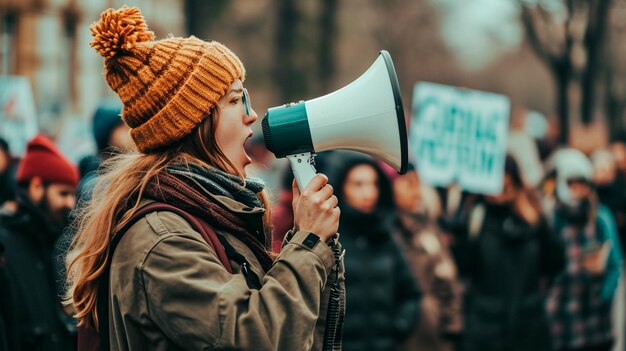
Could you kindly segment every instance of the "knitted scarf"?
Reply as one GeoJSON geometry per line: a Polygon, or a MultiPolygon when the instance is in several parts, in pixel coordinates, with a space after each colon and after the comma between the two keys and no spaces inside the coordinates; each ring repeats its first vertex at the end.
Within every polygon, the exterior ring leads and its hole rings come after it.
{"type": "Polygon", "coordinates": [[[264,184],[259,180],[251,178],[246,179],[245,186],[240,178],[214,168],[209,169],[195,164],[179,164],[168,167],[165,171],[158,174],[148,185],[145,190],[145,196],[160,202],[166,203],[180,208],[193,215],[203,219],[214,228],[232,233],[245,243],[251,249],[266,273],[271,267],[273,262],[268,253],[270,240],[266,235],[262,227],[262,222],[255,221],[246,220],[245,216],[253,216],[253,214],[240,214],[230,211],[210,198],[207,193],[228,197],[252,208],[263,206],[256,194],[264,189],[264,184]]]}

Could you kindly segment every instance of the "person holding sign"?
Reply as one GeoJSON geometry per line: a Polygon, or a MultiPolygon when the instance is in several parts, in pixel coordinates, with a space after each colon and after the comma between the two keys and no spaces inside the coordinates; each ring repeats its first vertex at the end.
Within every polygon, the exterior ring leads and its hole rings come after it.
{"type": "Polygon", "coordinates": [[[551,212],[554,229],[565,242],[567,263],[565,271],[558,278],[549,298],[548,307],[552,320],[552,331],[555,350],[611,350],[613,342],[611,319],[611,308],[620,273],[622,257],[614,219],[608,208],[598,202],[592,183],[593,169],[591,162],[582,152],[574,149],[562,149],[554,157],[554,164],[556,172],[556,203],[551,212]]]}
{"type": "Polygon", "coordinates": [[[453,249],[461,275],[467,279],[468,286],[465,310],[463,350],[470,351],[551,351],[551,342],[548,319],[544,307],[544,297],[547,292],[546,285],[563,269],[564,255],[561,241],[549,230],[538,203],[525,189],[517,164],[513,158],[507,155],[506,159],[502,193],[494,196],[478,196],[464,203],[467,207],[455,226],[448,226],[455,231],[456,241],[453,249]]]}
{"type": "Polygon", "coordinates": [[[342,316],[340,306],[329,304],[330,298],[342,299],[343,263],[337,232],[339,217],[336,198],[324,175],[318,174],[301,193],[294,187],[294,230],[288,233],[280,253],[272,256],[268,206],[262,180],[245,177],[245,167],[252,163],[243,146],[252,135],[251,125],[258,119],[244,85],[245,69],[238,57],[224,45],[192,37],[155,40],[138,8],[124,7],[103,12],[99,21],[90,27],[94,38],[91,44],[104,58],[106,81],[123,102],[122,118],[129,127],[137,151],[112,157],[106,161],[90,202],[79,216],[79,227],[68,257],[69,297],[76,309],[79,322],[79,348],[122,350],[330,350],[341,347],[340,334],[342,316]]]}

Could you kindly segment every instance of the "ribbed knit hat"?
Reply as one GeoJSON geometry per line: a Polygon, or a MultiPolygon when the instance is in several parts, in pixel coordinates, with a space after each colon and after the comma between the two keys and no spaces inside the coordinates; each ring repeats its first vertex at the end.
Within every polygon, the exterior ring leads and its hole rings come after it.
{"type": "Polygon", "coordinates": [[[140,151],[147,152],[166,146],[185,137],[208,116],[221,97],[225,94],[236,79],[245,80],[245,69],[238,57],[225,46],[217,42],[206,42],[193,36],[187,38],[171,37],[160,40],[154,40],[154,35],[148,28],[141,13],[138,8],[124,6],[118,10],[110,9],[103,12],[99,22],[92,24],[91,31],[94,38],[90,45],[105,58],[105,77],[108,84],[119,96],[123,104],[122,120],[131,128],[131,136],[140,151]]]}
{"type": "Polygon", "coordinates": [[[68,159],[64,157],[51,140],[42,134],[39,134],[28,142],[24,157],[20,162],[17,174],[17,182],[28,182],[34,177],[40,177],[45,183],[54,183],[67,184],[77,186],[79,179],[78,170],[68,159]]]}

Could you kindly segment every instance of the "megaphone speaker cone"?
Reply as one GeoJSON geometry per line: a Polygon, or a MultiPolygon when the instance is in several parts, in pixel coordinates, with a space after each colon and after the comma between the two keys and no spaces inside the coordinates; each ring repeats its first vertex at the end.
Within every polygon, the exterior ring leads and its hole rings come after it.
{"type": "MultiPolygon", "coordinates": [[[[299,156],[290,158],[294,172],[299,165],[312,163],[306,161],[306,154],[335,149],[345,149],[363,152],[387,163],[402,174],[406,172],[408,161],[408,144],[403,105],[398,80],[390,54],[383,50],[365,73],[348,85],[332,93],[304,102],[294,103],[272,108],[267,111],[262,123],[266,146],[278,157],[299,156]]],[[[315,174],[315,170],[311,171],[312,166],[307,166],[305,172],[309,175],[298,180],[304,182],[315,174]]]]}

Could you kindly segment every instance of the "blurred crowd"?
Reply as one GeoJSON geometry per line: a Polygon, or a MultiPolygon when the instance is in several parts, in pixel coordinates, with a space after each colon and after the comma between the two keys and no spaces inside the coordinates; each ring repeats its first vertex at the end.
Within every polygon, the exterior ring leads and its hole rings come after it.
{"type": "MultiPolygon", "coordinates": [[[[559,148],[537,141],[521,152],[512,148],[506,158],[502,193],[489,196],[469,193],[454,185],[438,189],[420,182],[419,170],[411,163],[406,174],[398,175],[391,167],[356,152],[336,151],[316,155],[317,171],[326,174],[340,202],[341,214],[339,231],[345,252],[347,304],[343,332],[343,350],[612,350],[625,333],[623,322],[625,293],[617,294],[622,275],[626,221],[626,143],[618,142],[588,155],[572,148],[559,148]],[[534,168],[527,161],[529,153],[537,162],[534,168]]],[[[64,157],[52,140],[41,134],[31,140],[22,159],[14,158],[6,142],[0,141],[0,338],[0,350],[72,350],[76,344],[76,325],[71,307],[64,302],[64,256],[73,235],[71,223],[73,210],[90,200],[100,161],[131,147],[128,130],[119,117],[122,105],[113,101],[103,102],[93,116],[93,134],[99,151],[74,165],[64,157]]],[[[264,179],[272,197],[273,249],[278,252],[283,237],[293,225],[292,195],[293,177],[290,168],[266,150],[261,136],[254,136],[246,146],[254,162],[248,169],[248,175],[264,179]]]]}
{"type": "MultiPolygon", "coordinates": [[[[607,148],[595,150],[589,155],[547,139],[536,139],[512,130],[505,162],[503,191],[497,196],[470,193],[453,184],[442,189],[420,182],[419,170],[410,163],[406,175],[399,175],[390,167],[361,154],[344,151],[325,152],[317,155],[316,169],[327,175],[340,201],[341,215],[339,232],[345,249],[347,304],[343,350],[619,350],[623,349],[625,293],[617,288],[622,282],[624,243],[626,239],[626,142],[616,142],[607,148]]],[[[272,211],[275,249],[279,248],[282,237],[291,227],[292,173],[284,163],[280,176],[275,163],[258,163],[251,171],[264,178],[282,179],[272,211]]]]}

